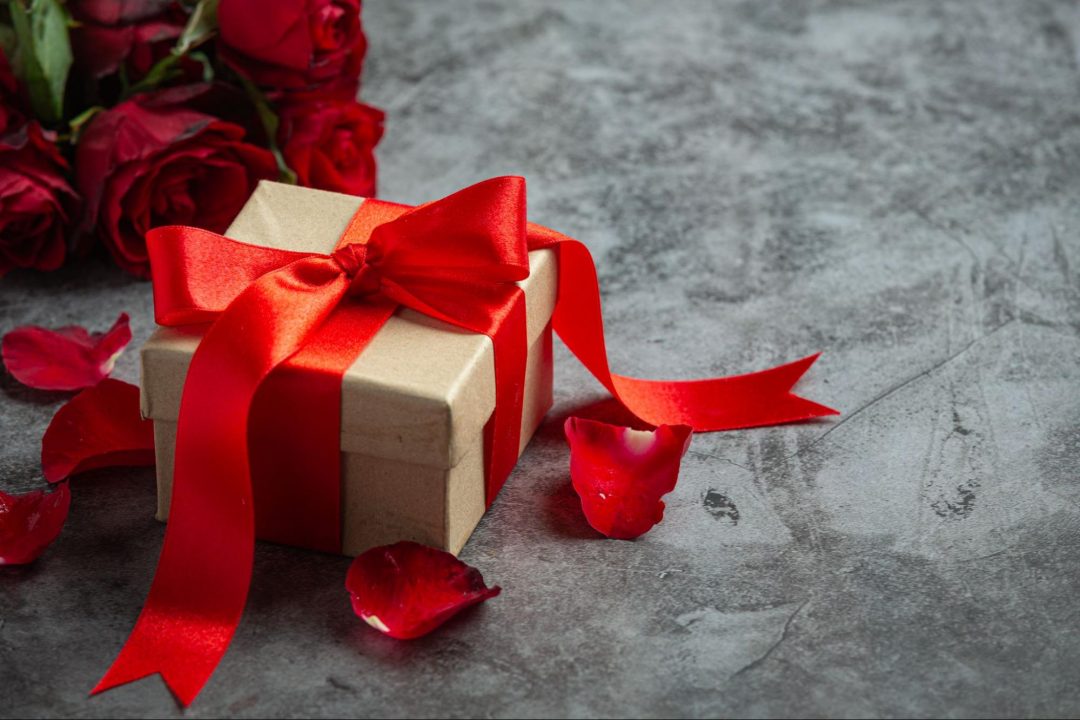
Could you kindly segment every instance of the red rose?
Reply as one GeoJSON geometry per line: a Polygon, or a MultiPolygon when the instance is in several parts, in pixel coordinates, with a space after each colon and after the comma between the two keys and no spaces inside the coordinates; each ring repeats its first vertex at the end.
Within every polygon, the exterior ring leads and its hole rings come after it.
{"type": "Polygon", "coordinates": [[[49,135],[34,122],[30,122],[0,138],[0,276],[17,267],[51,270],[60,266],[64,260],[67,244],[67,232],[77,208],[77,197],[64,177],[68,167],[49,135]]]}
{"type": "Polygon", "coordinates": [[[188,16],[175,0],[71,0],[68,5],[77,24],[71,30],[72,49],[79,69],[96,78],[114,74],[126,62],[132,77],[140,77],[146,74],[155,62],[166,55],[182,32],[188,16]]]}
{"type": "Polygon", "coordinates": [[[384,114],[381,110],[350,100],[344,101],[331,99],[315,103],[298,103],[284,107],[281,112],[280,142],[287,165],[296,172],[299,183],[305,186],[368,197],[375,195],[376,181],[376,162],[372,151],[382,135],[384,114]]]}
{"type": "Polygon", "coordinates": [[[150,277],[144,234],[152,227],[170,224],[191,224],[218,232],[224,231],[260,180],[276,178],[279,172],[271,152],[243,141],[244,128],[183,106],[188,99],[203,92],[205,87],[177,87],[133,98],[95,116],[79,141],[76,158],[76,181],[86,200],[85,227],[95,228],[119,266],[139,276],[150,277]]]}
{"type": "Polygon", "coordinates": [[[293,90],[319,88],[339,93],[344,97],[355,97],[366,44],[360,21],[360,0],[221,0],[218,11],[222,57],[231,66],[259,85],[275,89],[293,90]]]}
{"type": "Polygon", "coordinates": [[[0,277],[17,266],[47,270],[56,268],[65,260],[67,231],[76,211],[77,197],[64,177],[68,167],[49,134],[35,122],[28,121],[19,99],[17,83],[11,73],[4,54],[0,51],[0,277]]]}

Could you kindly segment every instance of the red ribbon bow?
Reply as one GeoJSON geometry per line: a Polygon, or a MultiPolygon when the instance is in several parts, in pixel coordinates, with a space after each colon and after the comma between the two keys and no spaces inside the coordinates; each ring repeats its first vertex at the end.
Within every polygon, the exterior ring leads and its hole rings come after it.
{"type": "MultiPolygon", "coordinates": [[[[416,209],[366,199],[332,255],[301,253],[247,245],[194,227],[168,227],[152,230],[146,237],[153,271],[156,317],[162,326],[212,322],[193,357],[184,386],[176,440],[173,495],[163,551],[149,596],[130,638],[94,693],[159,672],[184,706],[195,698],[224,654],[238,624],[250,582],[256,518],[252,503],[275,489],[259,482],[253,499],[251,462],[261,462],[248,448],[281,446],[266,436],[251,405],[269,389],[289,422],[284,432],[292,446],[303,447],[305,474],[338,477],[341,376],[399,304],[491,338],[495,348],[496,408],[485,437],[487,495],[489,504],[517,461],[526,349],[524,294],[514,283],[528,276],[528,250],[557,247],[559,255],[559,293],[552,326],[573,353],[634,415],[651,424],[687,424],[699,431],[747,427],[807,419],[836,412],[789,392],[817,355],[759,373],[719,379],[663,382],[613,375],[608,368],[595,266],[584,244],[526,221],[524,179],[506,177],[488,180],[416,209]],[[287,380],[289,367],[303,371],[287,380]]],[[[317,495],[310,508],[293,507],[303,526],[330,528],[307,545],[339,550],[341,529],[326,521],[327,508],[337,508],[336,483],[328,483],[329,494],[317,495]]]]}

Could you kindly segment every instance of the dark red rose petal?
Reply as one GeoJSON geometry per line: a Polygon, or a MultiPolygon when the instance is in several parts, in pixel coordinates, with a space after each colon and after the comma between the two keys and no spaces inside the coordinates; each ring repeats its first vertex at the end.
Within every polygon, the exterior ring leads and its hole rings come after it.
{"type": "Polygon", "coordinates": [[[571,478],[589,524],[607,537],[630,540],[642,535],[663,519],[664,506],[661,497],[675,488],[681,459],[689,446],[692,428],[681,425],[661,425],[654,431],[643,431],[580,418],[567,418],[564,428],[571,450],[571,478]]]}
{"type": "Polygon", "coordinates": [[[462,610],[498,595],[502,589],[496,586],[487,588],[480,572],[446,552],[412,542],[401,542],[371,549],[356,558],[347,575],[346,584],[356,614],[379,631],[398,639],[413,639],[431,632],[462,610]]]}
{"type": "Polygon", "coordinates": [[[42,463],[45,476],[49,482],[59,482],[73,475],[96,468],[123,466],[151,466],[155,463],[153,428],[152,422],[141,418],[138,387],[118,380],[105,379],[95,386],[80,393],[61,408],[53,418],[42,440],[42,463]]]}
{"type": "Polygon", "coordinates": [[[69,0],[68,6],[77,20],[110,25],[127,24],[147,19],[165,13],[176,0],[69,0]]]}
{"type": "Polygon", "coordinates": [[[182,32],[189,18],[188,13],[180,3],[173,0],[70,0],[66,3],[75,21],[70,30],[70,38],[77,72],[89,78],[99,79],[117,72],[123,67],[130,82],[142,78],[154,63],[167,55],[182,32]]]}
{"type": "Polygon", "coordinates": [[[94,385],[110,374],[117,358],[132,338],[127,313],[121,313],[114,325],[105,333],[90,333],[78,325],[51,330],[37,326],[18,327],[4,336],[2,342],[3,361],[9,372],[22,383],[33,388],[47,390],[79,390],[94,385]]]}
{"type": "Polygon", "coordinates": [[[65,482],[49,493],[39,490],[20,495],[11,495],[0,491],[0,566],[27,564],[36,559],[58,536],[66,520],[70,504],[70,490],[65,482]]]}

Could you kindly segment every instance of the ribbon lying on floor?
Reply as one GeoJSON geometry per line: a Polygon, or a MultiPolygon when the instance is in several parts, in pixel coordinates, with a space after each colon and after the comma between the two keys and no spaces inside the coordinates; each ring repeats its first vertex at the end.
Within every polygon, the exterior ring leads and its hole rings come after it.
{"type": "MultiPolygon", "coordinates": [[[[146,237],[153,271],[156,320],[163,325],[211,323],[191,362],[183,392],[176,439],[173,498],[163,549],[150,594],[127,642],[94,693],[159,672],[183,706],[191,703],[222,658],[239,622],[250,583],[255,532],[249,447],[251,403],[273,369],[288,362],[320,370],[298,385],[283,387],[268,407],[289,408],[278,415],[318,446],[304,448],[304,467],[326,487],[336,487],[340,464],[341,376],[399,305],[492,338],[495,350],[496,408],[485,439],[486,498],[490,504],[516,462],[527,346],[523,292],[514,284],[528,276],[528,250],[554,247],[559,255],[559,287],[552,327],[595,377],[632,413],[649,424],[686,424],[701,432],[798,421],[836,412],[790,392],[817,355],[761,372],[724,378],[686,381],[649,381],[612,374],[607,361],[596,271],[589,250],[580,242],[526,221],[524,179],[506,176],[481,182],[438,201],[414,208],[375,200],[364,201],[332,255],[253,247],[200,229],[174,226],[152,230],[146,237]]],[[[321,540],[331,550],[341,539],[332,532],[321,540]]]]}

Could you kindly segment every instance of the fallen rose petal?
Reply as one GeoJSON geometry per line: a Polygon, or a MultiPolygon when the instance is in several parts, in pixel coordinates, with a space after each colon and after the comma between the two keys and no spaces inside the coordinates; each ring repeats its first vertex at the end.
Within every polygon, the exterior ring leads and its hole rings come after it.
{"type": "Polygon", "coordinates": [[[128,314],[121,313],[114,325],[105,333],[90,333],[80,326],[70,326],[52,330],[37,326],[24,326],[8,332],[3,338],[1,351],[5,366],[16,379],[29,387],[45,390],[79,390],[96,384],[111,373],[117,359],[132,338],[128,314]]]}
{"type": "Polygon", "coordinates": [[[413,639],[431,632],[462,610],[498,595],[501,590],[497,585],[488,589],[479,571],[455,558],[452,554],[413,542],[400,542],[395,544],[370,549],[355,559],[347,575],[346,584],[356,614],[379,631],[398,639],[413,639]]]}
{"type": "Polygon", "coordinates": [[[17,565],[31,563],[56,539],[63,527],[70,507],[70,491],[66,482],[49,493],[39,490],[19,495],[12,495],[0,491],[0,565],[17,565]]]}
{"type": "Polygon", "coordinates": [[[681,459],[689,446],[692,428],[682,425],[661,425],[654,431],[643,431],[570,416],[563,427],[571,448],[571,476],[574,488],[580,498],[586,519],[593,528],[610,538],[630,540],[642,535],[663,519],[664,506],[661,497],[675,488],[681,459]]]}
{"type": "Polygon", "coordinates": [[[54,483],[90,469],[121,466],[149,466],[154,464],[154,439],[152,422],[141,418],[138,387],[118,380],[106,379],[95,386],[80,393],[58,410],[46,431],[42,441],[42,464],[46,480],[54,483]]]}

